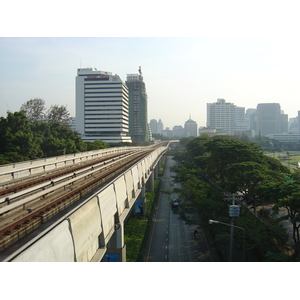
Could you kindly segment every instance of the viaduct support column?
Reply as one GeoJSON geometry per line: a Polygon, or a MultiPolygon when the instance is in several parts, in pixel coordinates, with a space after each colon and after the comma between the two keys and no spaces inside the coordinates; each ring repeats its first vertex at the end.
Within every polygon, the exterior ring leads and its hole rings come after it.
{"type": "Polygon", "coordinates": [[[158,178],[158,174],[159,168],[158,163],[155,167],[153,173],[154,171],[154,178],[157,179],[158,178]]]}
{"type": "Polygon", "coordinates": [[[146,187],[147,191],[152,192],[154,192],[154,169],[150,176],[146,184],[146,187]]]}
{"type": "Polygon", "coordinates": [[[138,215],[139,213],[142,217],[146,215],[146,201],[145,188],[145,184],[142,188],[140,193],[137,199],[135,204],[136,206],[136,210],[135,210],[138,215]]]}
{"type": "Polygon", "coordinates": [[[115,231],[108,244],[107,245],[107,250],[103,261],[106,262],[126,262],[126,246],[124,243],[124,222],[118,223],[120,224],[115,225],[115,231]]]}

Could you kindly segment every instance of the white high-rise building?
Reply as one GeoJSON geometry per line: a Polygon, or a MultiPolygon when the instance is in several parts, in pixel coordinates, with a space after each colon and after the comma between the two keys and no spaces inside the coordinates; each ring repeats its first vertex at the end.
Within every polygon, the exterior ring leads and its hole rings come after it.
{"type": "Polygon", "coordinates": [[[94,141],[98,139],[108,143],[131,142],[131,138],[129,135],[129,115],[128,90],[126,84],[122,82],[119,76],[110,72],[100,71],[94,68],[81,68],[77,70],[76,83],[76,129],[81,135],[82,140],[87,141],[94,141]]]}
{"type": "Polygon", "coordinates": [[[222,129],[229,135],[234,135],[236,131],[249,130],[249,125],[245,119],[245,108],[238,107],[232,103],[227,102],[223,99],[217,99],[217,103],[207,103],[207,127],[210,127],[218,129],[222,129]]]}

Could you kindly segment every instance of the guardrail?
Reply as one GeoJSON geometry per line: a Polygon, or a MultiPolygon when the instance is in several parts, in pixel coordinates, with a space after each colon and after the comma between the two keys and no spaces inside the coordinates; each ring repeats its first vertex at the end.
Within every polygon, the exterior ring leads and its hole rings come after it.
{"type": "Polygon", "coordinates": [[[71,154],[60,156],[51,157],[42,159],[19,162],[11,164],[0,165],[0,183],[8,182],[15,179],[19,179],[28,176],[35,175],[61,168],[68,166],[71,166],[77,163],[86,161],[110,154],[115,153],[133,150],[140,150],[142,147],[116,147],[112,148],[107,148],[103,149],[71,154]]]}

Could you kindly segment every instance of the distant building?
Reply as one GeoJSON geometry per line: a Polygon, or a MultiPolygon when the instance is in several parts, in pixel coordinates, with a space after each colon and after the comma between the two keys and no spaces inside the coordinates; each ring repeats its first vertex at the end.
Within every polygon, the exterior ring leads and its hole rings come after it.
{"type": "Polygon", "coordinates": [[[173,130],[173,137],[180,138],[184,137],[184,129],[181,125],[177,125],[175,126],[174,126],[172,130],[173,130]]]}
{"type": "Polygon", "coordinates": [[[147,96],[146,89],[140,67],[139,74],[127,74],[126,84],[128,88],[129,94],[129,131],[131,138],[133,142],[142,142],[149,141],[149,134],[147,108],[147,96]]]}
{"type": "Polygon", "coordinates": [[[300,111],[298,111],[298,132],[300,135],[300,111]]]}
{"type": "Polygon", "coordinates": [[[197,137],[197,123],[193,120],[191,118],[185,122],[184,129],[184,136],[187,137],[197,137]]]}
{"type": "Polygon", "coordinates": [[[157,124],[157,134],[163,134],[164,126],[162,121],[161,120],[160,118],[157,124]]]}
{"type": "Polygon", "coordinates": [[[164,128],[162,135],[163,133],[163,136],[165,136],[169,138],[172,138],[173,136],[173,132],[168,126],[165,130],[164,128]]]}
{"type": "Polygon", "coordinates": [[[266,136],[270,134],[280,134],[288,131],[288,119],[287,115],[282,114],[280,108],[280,103],[262,103],[257,105],[257,122],[256,135],[261,136],[266,136]]]}
{"type": "Polygon", "coordinates": [[[217,128],[225,130],[228,135],[234,135],[236,131],[243,131],[249,129],[249,124],[245,118],[245,108],[241,107],[238,107],[232,103],[227,102],[223,99],[217,99],[217,102],[213,103],[207,103],[207,127],[217,128]]]}
{"type": "Polygon", "coordinates": [[[277,140],[283,143],[296,143],[300,144],[300,134],[269,134],[268,136],[269,138],[277,140]]]}
{"type": "Polygon", "coordinates": [[[150,127],[152,134],[156,134],[158,133],[158,129],[157,120],[153,119],[151,119],[150,122],[150,127]]]}
{"type": "Polygon", "coordinates": [[[129,131],[129,101],[128,88],[118,75],[110,72],[100,71],[94,68],[81,68],[77,70],[76,83],[76,129],[79,133],[83,141],[94,141],[98,139],[108,143],[131,142],[129,131]]]}
{"type": "Polygon", "coordinates": [[[70,128],[72,131],[76,131],[75,117],[70,117],[69,120],[69,124],[70,128]]]}
{"type": "Polygon", "coordinates": [[[199,130],[199,136],[202,136],[207,135],[211,137],[219,135],[227,135],[227,133],[222,129],[218,129],[210,127],[206,128],[208,127],[200,127],[199,130]]]}
{"type": "Polygon", "coordinates": [[[300,132],[298,132],[298,117],[294,117],[296,118],[289,118],[289,125],[288,132],[290,133],[300,133],[300,132]]]}
{"type": "Polygon", "coordinates": [[[248,122],[249,126],[249,130],[253,131],[255,134],[256,130],[256,109],[251,108],[246,110],[246,121],[248,122]]]}

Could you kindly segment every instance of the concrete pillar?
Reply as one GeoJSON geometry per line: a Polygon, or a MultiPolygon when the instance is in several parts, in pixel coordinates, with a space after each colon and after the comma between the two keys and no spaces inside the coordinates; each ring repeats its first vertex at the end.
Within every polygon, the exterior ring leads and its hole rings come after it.
{"type": "Polygon", "coordinates": [[[141,216],[145,216],[146,212],[146,203],[145,190],[145,186],[142,186],[141,192],[140,193],[135,203],[135,212],[136,214],[140,214],[141,216]]]}
{"type": "Polygon", "coordinates": [[[102,261],[107,262],[126,262],[126,246],[124,243],[124,222],[118,223],[120,224],[115,225],[115,232],[107,245],[107,250],[102,261]]]}
{"type": "Polygon", "coordinates": [[[120,249],[124,247],[124,222],[121,223],[116,226],[118,226],[115,232],[116,246],[116,248],[120,248],[120,249]]]}
{"type": "Polygon", "coordinates": [[[154,178],[157,179],[158,177],[158,171],[159,169],[158,164],[157,164],[154,169],[154,178]]]}
{"type": "Polygon", "coordinates": [[[149,177],[147,183],[146,182],[146,187],[147,191],[152,192],[154,192],[154,170],[149,177]]]}

